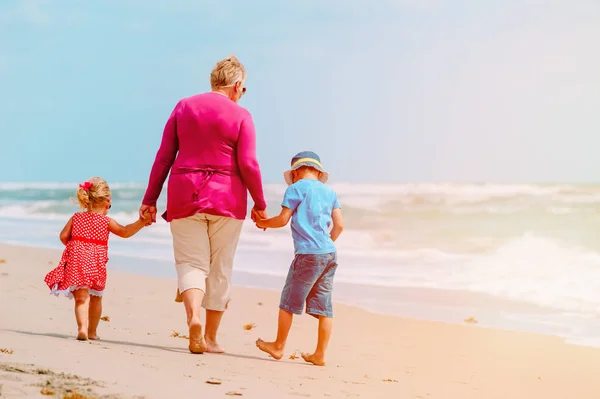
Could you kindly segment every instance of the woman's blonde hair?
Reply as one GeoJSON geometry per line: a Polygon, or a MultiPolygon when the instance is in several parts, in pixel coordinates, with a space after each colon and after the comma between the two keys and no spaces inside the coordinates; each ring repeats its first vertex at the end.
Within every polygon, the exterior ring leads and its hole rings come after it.
{"type": "Polygon", "coordinates": [[[111,193],[110,188],[105,180],[99,177],[91,177],[85,182],[79,185],[77,192],[77,200],[81,208],[84,209],[90,210],[97,206],[110,201],[111,199],[111,193]]]}
{"type": "Polygon", "coordinates": [[[211,88],[215,89],[223,87],[229,87],[234,85],[238,82],[244,81],[246,77],[246,73],[245,68],[241,62],[233,55],[217,62],[210,75],[210,80],[211,88]]]}

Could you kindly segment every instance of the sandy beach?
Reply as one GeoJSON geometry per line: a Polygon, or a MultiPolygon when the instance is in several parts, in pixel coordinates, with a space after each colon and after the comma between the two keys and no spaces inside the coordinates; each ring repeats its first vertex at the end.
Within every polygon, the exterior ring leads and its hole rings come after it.
{"type": "Polygon", "coordinates": [[[74,398],[213,398],[226,397],[265,398],[484,398],[566,398],[598,398],[600,386],[596,371],[600,369],[600,349],[565,344],[556,337],[481,328],[474,324],[457,325],[404,319],[373,314],[349,306],[335,305],[336,319],[326,367],[306,365],[294,352],[313,350],[316,338],[316,321],[306,315],[296,318],[284,359],[275,361],[255,348],[256,338],[273,339],[275,334],[278,292],[237,287],[221,328],[221,342],[227,349],[227,355],[192,355],[187,350],[187,340],[175,335],[187,335],[183,306],[173,301],[175,283],[171,280],[110,271],[104,302],[104,317],[99,330],[101,341],[79,342],[75,340],[75,323],[70,300],[49,296],[42,277],[59,259],[59,251],[0,245],[0,397],[15,398],[57,397],[74,398]]]}

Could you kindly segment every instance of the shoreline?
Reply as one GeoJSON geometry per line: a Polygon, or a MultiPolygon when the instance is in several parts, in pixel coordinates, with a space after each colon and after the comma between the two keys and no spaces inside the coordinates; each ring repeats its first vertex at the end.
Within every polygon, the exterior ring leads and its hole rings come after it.
{"type": "Polygon", "coordinates": [[[275,362],[255,347],[254,342],[258,337],[269,340],[275,337],[279,292],[235,286],[233,299],[220,329],[220,340],[229,352],[223,355],[191,355],[187,350],[187,341],[172,335],[186,335],[185,315],[181,305],[174,302],[174,280],[111,271],[104,299],[104,315],[110,317],[99,327],[100,341],[77,342],[71,301],[52,297],[43,282],[44,274],[57,263],[56,251],[0,245],[0,306],[0,348],[12,352],[0,353],[0,383],[3,395],[14,398],[42,397],[40,390],[48,386],[56,392],[73,389],[91,398],[161,398],[225,397],[240,394],[245,398],[426,398],[475,399],[536,398],[555,399],[576,397],[580,399],[596,398],[600,388],[595,371],[600,369],[600,350],[566,344],[557,337],[379,315],[357,308],[336,303],[334,329],[326,367],[309,366],[296,357],[299,351],[312,351],[316,342],[316,322],[308,316],[295,317],[284,359],[275,362]]]}
{"type": "MultiPolygon", "coordinates": [[[[600,337],[592,333],[600,328],[600,319],[595,324],[593,318],[583,327],[574,325],[582,320],[577,319],[570,313],[518,300],[512,300],[478,292],[437,288],[381,286],[334,281],[334,302],[345,306],[356,307],[373,314],[425,321],[441,322],[457,325],[467,325],[466,320],[473,319],[478,327],[539,334],[560,338],[568,344],[600,348],[600,337]],[[576,335],[582,330],[589,330],[590,334],[576,335]]],[[[109,273],[123,273],[171,280],[174,286],[176,277],[172,263],[166,260],[128,255],[110,255],[109,273]]],[[[285,274],[278,275],[238,269],[235,264],[256,262],[262,257],[262,252],[258,250],[239,249],[235,260],[232,284],[237,287],[271,291],[279,294],[284,283],[285,274]]],[[[0,242],[0,247],[5,246],[24,249],[52,251],[58,261],[61,251],[58,246],[0,242]]],[[[277,255],[287,260],[287,253],[283,251],[277,255]]]]}

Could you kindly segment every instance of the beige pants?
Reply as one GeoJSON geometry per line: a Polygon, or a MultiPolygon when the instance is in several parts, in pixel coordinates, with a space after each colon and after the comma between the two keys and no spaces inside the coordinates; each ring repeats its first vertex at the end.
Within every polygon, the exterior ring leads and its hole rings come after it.
{"type": "Polygon", "coordinates": [[[200,213],[186,218],[171,220],[170,227],[172,233],[179,293],[193,288],[202,290],[205,294],[202,305],[206,309],[220,311],[225,311],[231,295],[231,278],[234,257],[243,223],[243,220],[200,213]]]}

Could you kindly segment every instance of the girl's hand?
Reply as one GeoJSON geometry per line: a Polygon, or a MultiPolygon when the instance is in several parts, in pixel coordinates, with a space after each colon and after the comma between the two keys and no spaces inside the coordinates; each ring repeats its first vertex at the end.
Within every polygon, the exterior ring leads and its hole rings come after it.
{"type": "Polygon", "coordinates": [[[150,215],[150,221],[146,224],[149,225],[153,223],[156,222],[156,218],[157,210],[156,206],[142,205],[139,209],[139,213],[140,219],[144,219],[144,214],[148,212],[150,215]]]}
{"type": "Polygon", "coordinates": [[[151,224],[152,220],[152,213],[148,211],[147,211],[140,214],[140,220],[147,226],[151,224]]]}

